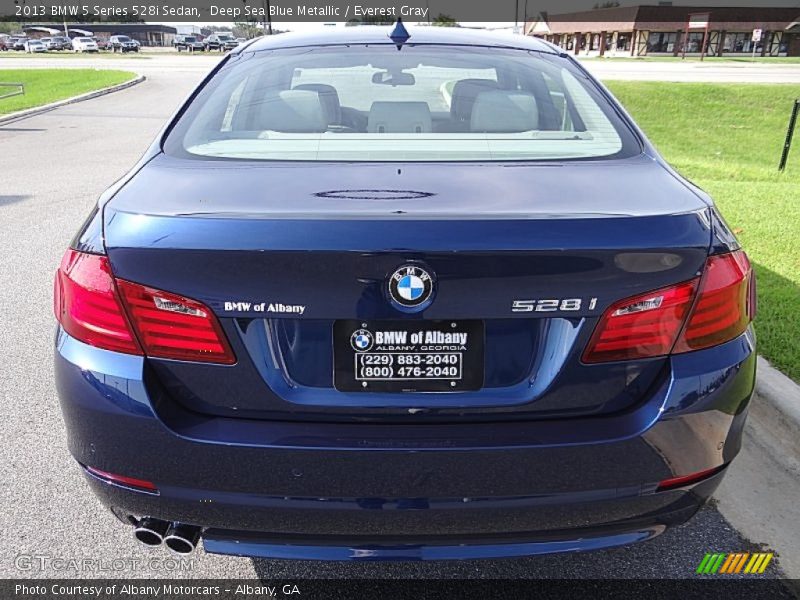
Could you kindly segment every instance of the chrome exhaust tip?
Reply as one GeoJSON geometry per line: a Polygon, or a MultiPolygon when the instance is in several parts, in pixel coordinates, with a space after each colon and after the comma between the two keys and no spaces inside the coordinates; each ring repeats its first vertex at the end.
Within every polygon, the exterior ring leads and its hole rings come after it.
{"type": "Polygon", "coordinates": [[[165,545],[174,553],[183,555],[192,553],[195,549],[200,538],[201,532],[199,527],[177,523],[174,523],[169,529],[164,539],[165,545]]]}
{"type": "Polygon", "coordinates": [[[134,528],[134,537],[141,543],[148,546],[160,546],[170,526],[169,522],[149,517],[143,517],[134,528]]]}

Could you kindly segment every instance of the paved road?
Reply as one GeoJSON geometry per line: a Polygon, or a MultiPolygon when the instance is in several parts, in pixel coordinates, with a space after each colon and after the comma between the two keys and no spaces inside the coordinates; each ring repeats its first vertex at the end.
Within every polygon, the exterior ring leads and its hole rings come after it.
{"type": "MultiPolygon", "coordinates": [[[[53,384],[51,283],[53,272],[68,242],[101,191],[127,170],[135,161],[163,123],[207,67],[208,59],[175,58],[154,68],[148,63],[146,84],[0,127],[0,343],[4,363],[0,373],[0,451],[4,457],[0,490],[0,577],[94,575],[99,562],[84,570],[47,568],[20,570],[15,558],[21,555],[44,554],[64,559],[92,559],[111,566],[111,559],[140,560],[141,568],[125,570],[114,575],[138,577],[159,575],[159,569],[174,568],[174,563],[152,563],[149,559],[167,557],[166,551],[145,549],[134,543],[131,532],[110,516],[91,495],[66,447],[65,433],[53,384]]],[[[410,563],[325,564],[224,558],[195,553],[191,570],[172,573],[188,577],[480,577],[689,577],[705,551],[740,551],[752,545],[711,506],[694,521],[647,544],[607,552],[516,560],[430,564],[410,563]]],[[[751,542],[771,545],[771,538],[759,537],[757,529],[751,542]]],[[[769,504],[768,493],[760,499],[762,509],[769,504]]],[[[747,473],[737,475],[747,485],[747,473]]],[[[770,574],[778,575],[777,564],[770,574]]]]}
{"type": "MultiPolygon", "coordinates": [[[[800,64],[778,64],[771,62],[754,63],[709,61],[705,62],[691,61],[661,61],[597,59],[583,60],[583,65],[599,78],[609,80],[635,80],[693,82],[766,83],[800,83],[800,64]]],[[[143,58],[130,58],[122,56],[115,59],[91,57],[58,58],[40,57],[0,57],[0,68],[42,68],[78,67],[126,69],[146,74],[151,73],[193,72],[205,73],[220,59],[220,55],[154,54],[143,58]]]]}
{"type": "Polygon", "coordinates": [[[800,83],[800,64],[751,63],[710,61],[705,62],[691,61],[673,61],[667,62],[638,60],[634,61],[606,59],[602,60],[583,60],[582,64],[598,78],[606,80],[637,80],[683,82],[746,83],[800,83]]]}

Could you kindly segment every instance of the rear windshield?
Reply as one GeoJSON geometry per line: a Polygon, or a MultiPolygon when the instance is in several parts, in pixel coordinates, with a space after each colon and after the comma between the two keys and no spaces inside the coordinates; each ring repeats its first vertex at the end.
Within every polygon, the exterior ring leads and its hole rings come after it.
{"type": "Polygon", "coordinates": [[[165,152],[185,157],[258,160],[343,161],[482,161],[591,159],[630,156],[641,152],[640,144],[599,90],[568,59],[545,53],[494,48],[433,45],[405,46],[399,51],[392,44],[262,51],[236,57],[202,89],[165,141],[165,152]]]}

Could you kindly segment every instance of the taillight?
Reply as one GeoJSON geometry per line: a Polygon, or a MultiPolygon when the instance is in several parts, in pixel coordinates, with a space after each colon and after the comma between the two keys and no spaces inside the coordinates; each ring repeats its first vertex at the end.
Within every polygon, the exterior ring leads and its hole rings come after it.
{"type": "Polygon", "coordinates": [[[54,295],[54,308],[57,319],[67,333],[85,343],[112,351],[170,359],[231,364],[236,362],[235,356],[218,321],[208,307],[194,300],[126,281],[114,279],[107,257],[68,250],[56,275],[54,295]]]}
{"type": "Polygon", "coordinates": [[[748,259],[744,251],[737,251],[732,253],[708,257],[697,300],[684,330],[675,348],[674,352],[686,352],[705,348],[720,344],[735,338],[744,332],[754,316],[753,273],[748,259]]]}
{"type": "Polygon", "coordinates": [[[712,256],[707,259],[703,274],[700,278],[626,299],[612,305],[602,316],[583,355],[583,362],[592,363],[653,357],[702,349],[723,343],[743,334],[755,313],[755,282],[749,262],[743,250],[730,253],[712,256]]]}
{"type": "Polygon", "coordinates": [[[68,250],[63,257],[61,265],[56,274],[54,307],[56,318],[68,334],[85,343],[102,348],[124,353],[141,355],[142,351],[133,333],[119,299],[107,257],[99,255],[81,253],[73,250],[68,250]]]}
{"type": "Polygon", "coordinates": [[[237,361],[218,321],[208,307],[197,301],[124,280],[116,280],[135,330],[147,356],[180,360],[233,364],[237,361]]]}
{"type": "Polygon", "coordinates": [[[675,343],[693,301],[697,279],[678,285],[653,291],[617,302],[606,311],[599,322],[583,356],[583,362],[590,363],[636,359],[668,354],[675,343]]]}
{"type": "Polygon", "coordinates": [[[722,471],[726,465],[720,466],[683,476],[675,477],[663,480],[658,483],[656,491],[660,492],[683,487],[697,483],[714,475],[722,471]]]}
{"type": "Polygon", "coordinates": [[[96,477],[110,483],[132,488],[150,493],[158,493],[158,490],[154,483],[149,481],[111,473],[89,466],[84,466],[84,469],[96,477]]]}

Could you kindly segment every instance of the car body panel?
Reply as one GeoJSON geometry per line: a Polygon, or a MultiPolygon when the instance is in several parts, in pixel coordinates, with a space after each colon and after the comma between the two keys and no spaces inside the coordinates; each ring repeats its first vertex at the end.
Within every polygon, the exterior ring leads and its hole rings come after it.
{"type": "Polygon", "coordinates": [[[528,163],[379,163],[183,160],[159,154],[150,161],[145,169],[115,196],[111,208],[116,211],[159,216],[231,218],[340,218],[352,215],[373,218],[531,219],[639,217],[693,213],[709,208],[709,204],[688,190],[685,184],[645,155],[626,160],[528,163]],[[154,197],[142,191],[157,188],[170,181],[170,193],[154,197]],[[502,197],[490,196],[499,184],[504,191],[502,197]],[[269,187],[283,190],[279,196],[269,193],[269,187]],[[308,173],[310,177],[298,177],[299,172],[308,173]]]}
{"type": "MultiPolygon", "coordinates": [[[[123,464],[127,475],[153,480],[160,490],[157,496],[114,486],[87,474],[95,494],[121,517],[131,514],[178,520],[211,528],[209,551],[233,552],[223,541],[234,539],[259,546],[236,554],[282,557],[295,550],[295,558],[348,558],[346,548],[376,548],[376,558],[392,558],[378,550],[410,545],[406,558],[437,558],[436,550],[421,552],[421,547],[446,545],[448,537],[463,543],[463,555],[440,549],[441,555],[453,558],[507,556],[523,553],[514,544],[591,538],[574,546],[576,550],[613,546],[623,540],[647,539],[665,526],[685,522],[709,496],[721,477],[668,492],[656,492],[656,483],[663,479],[728,464],[739,450],[747,405],[754,382],[753,335],[749,333],[728,344],[701,352],[701,356],[672,356],[669,378],[643,407],[607,420],[600,429],[595,419],[503,425],[398,426],[284,423],[194,416],[174,404],[149,374],[143,358],[116,354],[88,346],[60,332],[57,339],[56,378],[69,437],[69,448],[79,462],[117,473],[123,464]],[[698,393],[698,376],[706,383],[698,393]]],[[[549,548],[529,547],[529,554],[549,548]]]]}
{"type": "MultiPolygon", "coordinates": [[[[336,560],[411,560],[483,558],[598,549],[646,540],[691,517],[712,493],[738,452],[755,378],[755,336],[752,329],[714,348],[642,359],[586,365],[581,356],[603,312],[618,300],[701,277],[709,255],[734,251],[740,246],[708,196],[671,169],[603,87],[586,74],[641,143],[640,153],[625,159],[440,163],[368,163],[188,159],[164,154],[164,143],[196,91],[131,172],[107,191],[71,246],[81,251],[107,254],[113,276],[202,302],[219,320],[236,357],[235,364],[223,365],[121,354],[89,346],[58,328],[55,353],[56,380],[71,452],[80,465],[153,482],[156,493],[113,484],[84,469],[93,492],[125,523],[147,516],[201,527],[207,551],[250,556],[336,560]],[[340,392],[333,384],[336,321],[363,323],[480,320],[484,327],[484,386],[465,392],[340,392]],[[399,311],[389,300],[386,282],[401,265],[429,269],[436,277],[435,299],[418,311],[399,311]],[[514,312],[543,299],[582,299],[575,311],[514,312]],[[302,314],[256,314],[253,304],[303,305],[302,314]],[[660,481],[698,474],[689,484],[662,491],[660,481]]],[[[275,49],[346,44],[389,44],[386,28],[358,27],[346,31],[270,36],[241,45],[224,57],[198,89],[234,61],[275,49]]],[[[555,55],[561,51],[534,38],[431,28],[412,29],[409,43],[514,48],[555,55]]]]}
{"type": "Polygon", "coordinates": [[[637,364],[583,366],[577,358],[603,309],[621,298],[694,278],[703,266],[711,239],[709,206],[646,155],[627,160],[539,165],[491,164],[298,164],[179,160],[159,154],[104,207],[104,243],[117,277],[198,299],[220,316],[241,361],[218,372],[213,367],[154,360],[154,370],[180,403],[204,413],[299,419],[408,418],[408,408],[426,409],[428,419],[514,418],[527,414],[556,416],[612,412],[636,403],[658,379],[664,360],[641,361],[637,364]],[[487,319],[487,386],[479,392],[453,396],[345,394],[332,389],[331,328],[335,319],[487,319]],[[387,303],[382,284],[395,267],[419,260],[439,275],[437,301],[418,315],[402,315],[387,303]],[[595,298],[595,309],[562,314],[512,312],[513,301],[531,298],[595,298]],[[301,318],[273,314],[265,321],[255,312],[225,310],[226,301],[276,302],[307,307],[301,318]],[[668,255],[680,263],[673,268],[639,269],[635,276],[620,268],[620,262],[639,253],[655,261],[668,255]],[[234,396],[215,391],[223,373],[234,396]],[[170,188],[167,197],[153,197],[147,190],[170,188]],[[505,190],[504,196],[487,203],[498,186],[505,190]],[[194,276],[203,271],[202,285],[194,276]],[[297,178],[298,168],[309,176],[297,178]]]}
{"type": "MultiPolygon", "coordinates": [[[[511,35],[505,32],[487,31],[457,28],[408,27],[409,37],[407,44],[434,44],[476,46],[491,48],[513,48],[543,52],[551,54],[564,54],[561,50],[549,43],[532,36],[511,35]]],[[[292,32],[274,36],[263,36],[254,39],[252,44],[239,48],[241,52],[248,51],[260,51],[274,49],[349,44],[395,44],[387,34],[387,28],[382,26],[360,26],[350,28],[346,31],[340,31],[335,28],[328,28],[306,32],[292,32]]]]}

